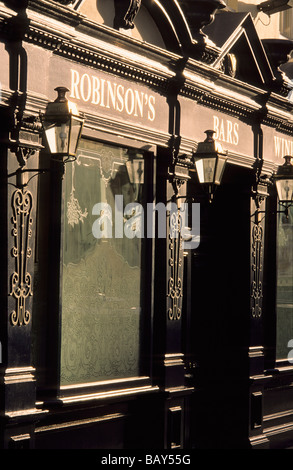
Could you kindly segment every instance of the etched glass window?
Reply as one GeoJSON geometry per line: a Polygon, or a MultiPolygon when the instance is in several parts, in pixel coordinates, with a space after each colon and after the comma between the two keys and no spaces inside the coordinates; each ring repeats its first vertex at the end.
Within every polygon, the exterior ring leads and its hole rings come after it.
{"type": "Polygon", "coordinates": [[[61,385],[68,385],[134,377],[140,375],[140,339],[144,285],[143,278],[144,266],[143,207],[145,203],[144,159],[142,154],[122,148],[85,140],[81,141],[76,162],[66,164],[64,205],[62,298],[61,335],[61,385]]]}
{"type": "Polygon", "coordinates": [[[277,320],[276,357],[278,359],[286,359],[289,351],[292,347],[288,350],[288,342],[293,339],[293,207],[289,211],[289,215],[287,219],[285,215],[286,214],[278,213],[277,240],[277,320]]]}

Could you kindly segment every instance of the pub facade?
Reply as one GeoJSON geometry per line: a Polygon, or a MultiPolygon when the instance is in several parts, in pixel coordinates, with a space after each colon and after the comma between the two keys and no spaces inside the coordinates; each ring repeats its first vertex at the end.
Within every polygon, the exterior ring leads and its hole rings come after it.
{"type": "MultiPolygon", "coordinates": [[[[290,354],[293,349],[292,309],[293,303],[292,207],[280,203],[275,175],[285,160],[290,171],[293,153],[292,82],[282,69],[293,46],[288,39],[260,39],[251,13],[230,11],[221,0],[77,0],[71,1],[9,0],[0,2],[1,227],[0,404],[1,449],[259,449],[290,448],[293,444],[293,361],[290,354]],[[60,121],[58,139],[47,119],[52,102],[56,110],[68,105],[73,115],[69,138],[65,121],[60,121]],[[202,182],[214,157],[223,170],[217,181],[202,182]],[[77,109],[83,121],[79,129],[73,110],[77,109]],[[73,136],[78,137],[78,148],[70,151],[73,136]]],[[[292,181],[286,176],[288,194],[292,181]]]]}

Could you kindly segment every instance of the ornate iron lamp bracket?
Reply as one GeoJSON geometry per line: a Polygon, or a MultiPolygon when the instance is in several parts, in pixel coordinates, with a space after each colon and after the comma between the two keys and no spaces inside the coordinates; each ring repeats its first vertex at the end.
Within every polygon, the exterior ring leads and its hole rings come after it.
{"type": "Polygon", "coordinates": [[[272,184],[266,176],[262,177],[257,174],[256,183],[252,191],[252,198],[254,202],[255,208],[253,223],[251,230],[251,314],[254,319],[260,318],[262,314],[263,284],[262,277],[263,279],[263,249],[264,229],[260,215],[264,213],[265,211],[260,210],[262,204],[268,195],[267,189],[269,184],[272,184]]]}
{"type": "Polygon", "coordinates": [[[29,324],[31,320],[31,313],[27,306],[28,298],[33,295],[32,288],[32,277],[28,269],[28,262],[32,255],[32,250],[30,246],[30,241],[32,234],[32,226],[33,194],[27,188],[28,181],[25,175],[29,172],[40,173],[39,169],[35,170],[26,168],[27,160],[37,151],[43,147],[39,143],[39,136],[41,129],[41,125],[36,117],[31,117],[23,119],[19,111],[14,111],[14,126],[8,144],[11,152],[15,154],[19,165],[18,169],[13,173],[8,175],[8,178],[16,175],[16,188],[11,197],[12,215],[12,234],[14,238],[14,243],[11,252],[12,256],[15,260],[15,270],[11,276],[11,281],[10,296],[14,298],[16,302],[16,306],[10,315],[10,320],[13,326],[25,326],[29,324]]]}
{"type": "Polygon", "coordinates": [[[12,218],[13,228],[12,233],[14,237],[14,245],[12,249],[12,255],[15,259],[15,270],[11,276],[11,288],[10,295],[16,299],[16,308],[11,314],[11,322],[13,326],[20,325],[28,325],[31,319],[31,314],[27,307],[26,303],[29,296],[32,296],[32,279],[31,275],[28,271],[27,266],[28,260],[32,254],[32,250],[29,243],[32,233],[31,229],[33,221],[31,215],[33,204],[33,197],[31,192],[24,188],[15,190],[12,196],[12,208],[13,214],[12,218]]]}

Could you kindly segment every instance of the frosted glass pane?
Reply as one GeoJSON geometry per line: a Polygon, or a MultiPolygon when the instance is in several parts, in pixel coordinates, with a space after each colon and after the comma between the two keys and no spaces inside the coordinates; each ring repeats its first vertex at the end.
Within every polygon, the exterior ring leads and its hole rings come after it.
{"type": "Polygon", "coordinates": [[[288,348],[288,342],[293,339],[293,211],[290,207],[288,218],[282,213],[278,214],[277,239],[277,326],[276,349],[276,359],[286,359],[289,352],[292,348],[288,348]]]}
{"type": "MultiPolygon", "coordinates": [[[[143,238],[127,238],[123,230],[119,232],[119,224],[128,224],[131,230],[138,230],[138,225],[135,221],[135,213],[126,216],[123,212],[127,204],[135,201],[142,204],[144,200],[144,184],[131,184],[126,165],[130,158],[126,149],[90,142],[82,141],[79,147],[77,161],[66,164],[65,187],[65,203],[63,251],[62,306],[61,350],[61,385],[134,377],[140,375],[140,341],[143,298],[143,238]],[[115,204],[115,196],[123,196],[123,208],[115,204]]],[[[143,155],[137,155],[141,162],[143,155]]]]}

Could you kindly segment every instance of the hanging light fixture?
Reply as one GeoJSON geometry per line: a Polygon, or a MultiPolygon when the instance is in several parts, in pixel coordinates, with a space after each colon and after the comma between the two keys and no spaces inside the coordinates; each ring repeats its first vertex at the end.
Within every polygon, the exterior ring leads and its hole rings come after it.
{"type": "Polygon", "coordinates": [[[292,0],[269,0],[261,3],[257,5],[257,9],[269,15],[269,16],[275,13],[281,12],[288,9],[292,8],[292,0]]]}
{"type": "Polygon", "coordinates": [[[43,127],[46,138],[48,149],[52,157],[54,157],[64,162],[75,160],[78,144],[81,136],[84,120],[79,113],[76,105],[66,99],[66,94],[69,90],[65,87],[58,87],[54,89],[58,94],[57,99],[53,102],[48,103],[45,114],[42,118],[43,127]]]}
{"type": "Polygon", "coordinates": [[[216,142],[213,136],[216,131],[210,130],[205,131],[207,136],[205,141],[199,143],[196,151],[193,155],[195,167],[198,177],[199,183],[207,190],[210,203],[212,201],[216,187],[220,185],[224,171],[227,159],[227,155],[224,151],[220,143],[216,142]]]}
{"type": "Polygon", "coordinates": [[[272,178],[275,183],[279,201],[279,204],[284,208],[284,212],[288,218],[288,209],[292,206],[293,202],[293,166],[291,162],[292,157],[288,155],[284,157],[285,161],[283,165],[279,166],[276,174],[272,178]]]}
{"type": "Polygon", "coordinates": [[[144,160],[141,155],[136,155],[134,156],[130,156],[130,159],[126,162],[126,166],[130,184],[132,185],[134,196],[134,200],[137,200],[138,198],[141,186],[144,182],[144,160]]]}

